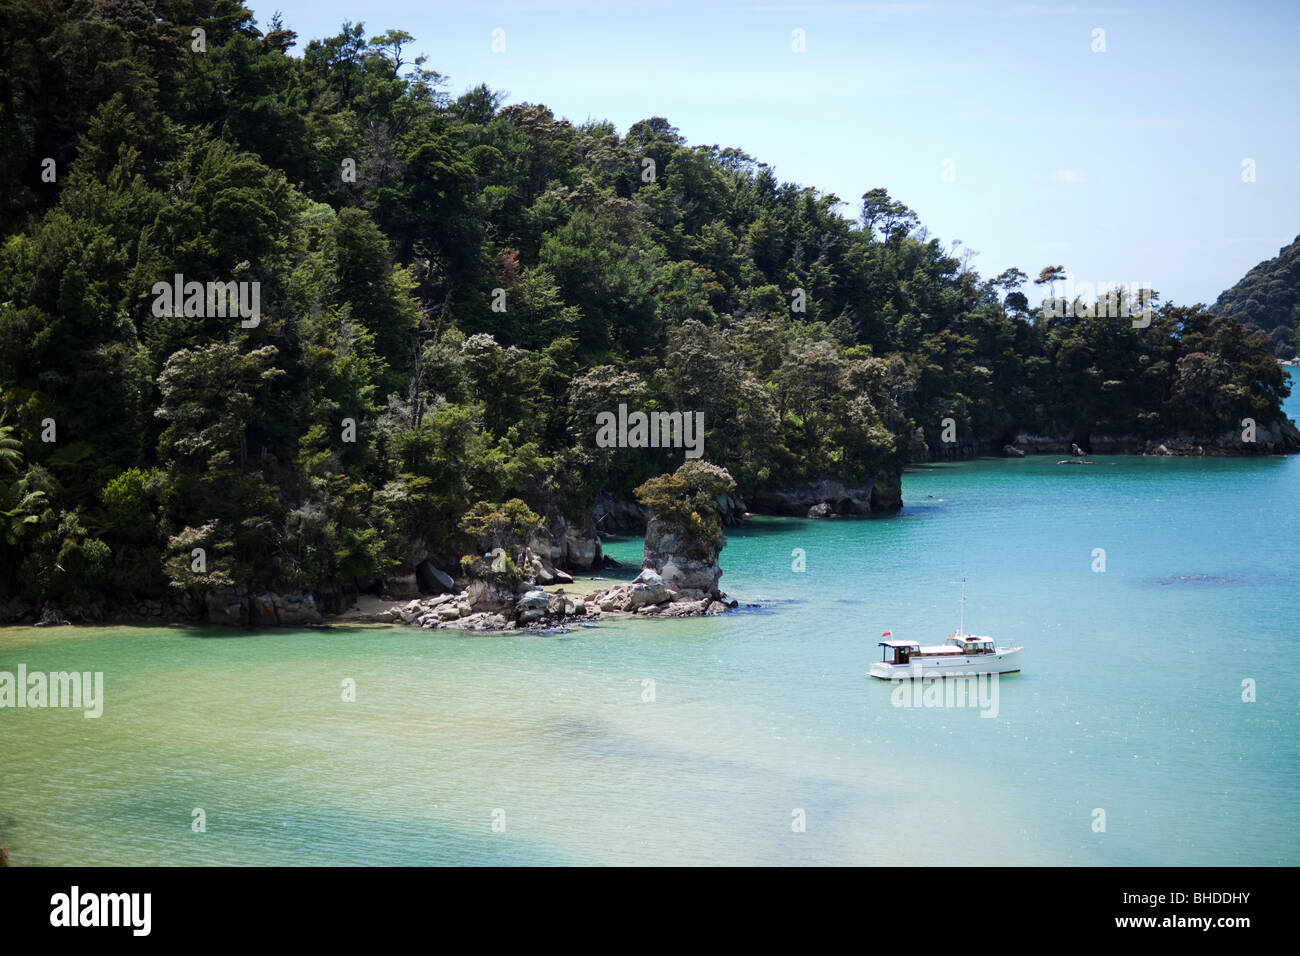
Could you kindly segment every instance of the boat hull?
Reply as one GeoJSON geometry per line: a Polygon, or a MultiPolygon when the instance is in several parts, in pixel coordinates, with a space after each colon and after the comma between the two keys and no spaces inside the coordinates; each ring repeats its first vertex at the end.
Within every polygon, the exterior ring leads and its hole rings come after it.
{"type": "Polygon", "coordinates": [[[992,654],[925,657],[914,657],[907,664],[895,664],[883,661],[872,662],[868,672],[870,676],[886,680],[941,677],[967,677],[980,675],[1017,673],[1020,669],[1023,648],[1009,648],[992,654]]]}

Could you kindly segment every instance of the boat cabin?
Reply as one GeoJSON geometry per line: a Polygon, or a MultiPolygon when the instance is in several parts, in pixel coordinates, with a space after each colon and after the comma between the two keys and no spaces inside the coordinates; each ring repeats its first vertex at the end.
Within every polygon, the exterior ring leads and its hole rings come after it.
{"type": "Polygon", "coordinates": [[[964,655],[970,655],[990,653],[995,653],[995,643],[993,639],[983,636],[961,635],[950,635],[945,643],[945,647],[957,647],[964,655]]]}
{"type": "Polygon", "coordinates": [[[907,664],[912,656],[919,653],[920,647],[919,642],[909,641],[890,641],[880,641],[878,645],[885,649],[882,653],[882,661],[893,664],[907,664]]]}

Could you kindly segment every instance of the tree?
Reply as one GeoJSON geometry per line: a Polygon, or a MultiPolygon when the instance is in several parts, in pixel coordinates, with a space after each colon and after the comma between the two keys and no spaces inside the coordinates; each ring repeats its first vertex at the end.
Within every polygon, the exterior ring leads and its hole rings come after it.
{"type": "Polygon", "coordinates": [[[517,497],[502,503],[478,502],[467,511],[460,523],[460,530],[478,541],[481,548],[487,551],[502,549],[518,564],[522,564],[521,555],[531,535],[543,528],[543,519],[517,497]]]}
{"type": "Polygon", "coordinates": [[[714,554],[725,542],[717,499],[721,495],[735,491],[735,482],[726,470],[703,460],[686,461],[675,472],[650,479],[635,489],[636,499],[650,510],[652,519],[664,522],[671,528],[678,529],[709,554],[714,554]]]}

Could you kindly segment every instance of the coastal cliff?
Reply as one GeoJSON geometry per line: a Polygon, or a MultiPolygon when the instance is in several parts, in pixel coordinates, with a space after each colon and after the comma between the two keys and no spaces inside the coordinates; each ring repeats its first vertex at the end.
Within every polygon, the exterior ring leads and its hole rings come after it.
{"type": "Polygon", "coordinates": [[[866,515],[895,510],[901,506],[901,474],[892,472],[882,472],[874,481],[853,483],[830,478],[797,483],[783,488],[762,488],[753,497],[755,511],[759,513],[813,517],[828,517],[834,515],[866,515]]]}

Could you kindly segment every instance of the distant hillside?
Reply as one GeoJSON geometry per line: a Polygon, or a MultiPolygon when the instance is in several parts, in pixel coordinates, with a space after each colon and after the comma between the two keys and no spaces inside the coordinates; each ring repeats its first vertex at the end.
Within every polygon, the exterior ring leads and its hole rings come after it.
{"type": "Polygon", "coordinates": [[[1250,327],[1258,329],[1268,335],[1273,353],[1282,359],[1300,355],[1300,235],[1291,244],[1281,249],[1276,257],[1262,262],[1253,268],[1232,288],[1222,293],[1211,308],[1213,312],[1223,315],[1233,315],[1250,327]]]}

